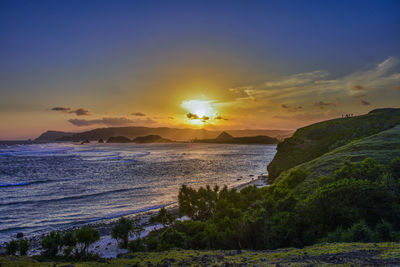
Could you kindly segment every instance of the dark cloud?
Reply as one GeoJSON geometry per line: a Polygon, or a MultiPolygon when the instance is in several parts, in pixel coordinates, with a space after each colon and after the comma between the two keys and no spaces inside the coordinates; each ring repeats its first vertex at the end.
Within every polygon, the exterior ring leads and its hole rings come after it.
{"type": "Polygon", "coordinates": [[[360,100],[360,104],[364,106],[370,105],[371,103],[364,100],[360,100]]]}
{"type": "Polygon", "coordinates": [[[210,119],[208,116],[199,117],[198,115],[191,113],[187,113],[186,116],[188,119],[193,120],[202,120],[200,121],[205,122],[210,119]]]}
{"type": "Polygon", "coordinates": [[[56,111],[63,112],[67,113],[71,111],[71,108],[67,107],[55,107],[50,109],[53,111],[56,111]]]}
{"type": "Polygon", "coordinates": [[[195,114],[191,113],[187,113],[186,116],[188,119],[193,120],[199,119],[199,116],[195,114]]]}
{"type": "Polygon", "coordinates": [[[137,113],[133,113],[130,115],[142,117],[147,116],[145,114],[140,112],[135,112],[137,113]]]}
{"type": "Polygon", "coordinates": [[[89,110],[82,108],[81,108],[68,112],[70,113],[74,113],[78,116],[90,115],[90,111],[89,110]]]}
{"type": "Polygon", "coordinates": [[[135,124],[135,123],[140,124],[144,123],[147,124],[151,123],[155,123],[157,122],[150,118],[142,119],[132,120],[125,117],[104,117],[100,119],[87,120],[85,119],[73,119],[67,120],[73,125],[81,127],[82,126],[100,125],[115,126],[121,126],[135,124]]]}
{"type": "Polygon", "coordinates": [[[350,86],[351,89],[355,91],[364,90],[365,88],[363,86],[354,84],[350,86]]]}
{"type": "Polygon", "coordinates": [[[294,106],[292,107],[285,104],[281,104],[281,107],[289,111],[289,112],[293,112],[299,110],[303,108],[302,106],[296,106],[298,107],[294,106]]]}
{"type": "Polygon", "coordinates": [[[67,120],[71,123],[76,126],[87,126],[99,124],[107,125],[112,126],[125,125],[133,123],[134,121],[124,117],[105,117],[101,119],[85,120],[87,119],[73,119],[67,120]]]}
{"type": "Polygon", "coordinates": [[[227,118],[223,118],[222,116],[217,116],[213,119],[218,120],[229,120],[227,118]]]}
{"type": "Polygon", "coordinates": [[[86,109],[82,108],[81,108],[74,110],[73,110],[69,107],[55,107],[50,110],[64,113],[73,114],[71,113],[78,115],[76,116],[90,115],[90,111],[86,109]]]}
{"type": "Polygon", "coordinates": [[[317,101],[319,102],[316,102],[312,103],[313,106],[320,109],[324,109],[324,107],[329,106],[336,106],[337,104],[329,102],[317,101]]]}

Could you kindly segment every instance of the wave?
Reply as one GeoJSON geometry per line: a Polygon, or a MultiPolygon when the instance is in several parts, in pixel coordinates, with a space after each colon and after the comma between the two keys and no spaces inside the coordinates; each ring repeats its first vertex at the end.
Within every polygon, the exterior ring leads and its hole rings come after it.
{"type": "Polygon", "coordinates": [[[0,187],[12,187],[23,186],[35,184],[41,184],[51,182],[55,180],[41,180],[39,181],[29,181],[25,182],[9,183],[0,183],[0,187]]]}
{"type": "Polygon", "coordinates": [[[97,197],[115,193],[119,193],[146,189],[150,188],[147,186],[143,186],[145,187],[138,187],[122,189],[113,190],[109,191],[90,194],[73,196],[69,196],[65,197],[50,199],[32,200],[20,201],[4,203],[0,204],[0,206],[20,205],[21,204],[37,204],[49,202],[56,202],[72,200],[76,200],[88,198],[93,197],[97,197]]]}

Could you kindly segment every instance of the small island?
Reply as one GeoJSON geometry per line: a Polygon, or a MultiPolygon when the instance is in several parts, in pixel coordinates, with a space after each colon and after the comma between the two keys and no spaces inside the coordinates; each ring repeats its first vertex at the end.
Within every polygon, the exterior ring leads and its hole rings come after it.
{"type": "Polygon", "coordinates": [[[224,131],[217,138],[213,139],[194,139],[193,142],[196,143],[210,143],[231,144],[276,144],[280,141],[278,139],[267,136],[262,135],[245,137],[234,137],[228,133],[224,131]]]}

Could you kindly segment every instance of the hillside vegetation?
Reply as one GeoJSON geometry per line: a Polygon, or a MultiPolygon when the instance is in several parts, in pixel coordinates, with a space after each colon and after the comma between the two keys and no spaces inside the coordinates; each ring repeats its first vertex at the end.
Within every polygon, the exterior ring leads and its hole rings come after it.
{"type": "Polygon", "coordinates": [[[128,254],[116,259],[84,262],[66,262],[54,260],[52,261],[38,261],[28,257],[6,256],[0,257],[0,265],[10,267],[40,267],[55,266],[57,267],[66,266],[84,267],[121,266],[232,266],[333,266],[337,265],[344,266],[395,266],[400,264],[400,243],[381,243],[377,244],[367,243],[333,243],[331,244],[317,245],[308,247],[301,249],[292,248],[264,251],[239,251],[235,250],[225,251],[216,250],[212,251],[196,250],[173,250],[161,252],[140,252],[128,254]]]}
{"type": "Polygon", "coordinates": [[[275,181],[275,183],[283,182],[289,177],[291,172],[295,172],[301,170],[306,173],[306,177],[303,182],[298,186],[306,192],[313,191],[318,185],[318,179],[322,176],[332,176],[336,170],[340,169],[346,162],[358,162],[363,160],[366,158],[371,158],[382,164],[388,164],[393,159],[400,156],[400,125],[368,137],[353,141],[343,146],[337,148],[317,158],[305,163],[296,166],[287,171],[282,172],[280,176],[275,181]]]}
{"type": "Polygon", "coordinates": [[[354,117],[335,119],[314,124],[298,129],[292,137],[286,139],[277,145],[277,153],[272,161],[268,166],[269,175],[272,180],[278,177],[281,172],[289,169],[295,166],[312,160],[326,153],[351,142],[380,132],[394,127],[400,124],[400,109],[390,108],[374,110],[365,115],[354,117]]]}

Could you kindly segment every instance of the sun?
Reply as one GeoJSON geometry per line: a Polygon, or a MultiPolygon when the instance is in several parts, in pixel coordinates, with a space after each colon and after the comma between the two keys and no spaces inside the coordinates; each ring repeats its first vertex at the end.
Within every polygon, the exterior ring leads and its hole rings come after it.
{"type": "Polygon", "coordinates": [[[205,100],[186,100],[181,103],[181,107],[185,109],[188,113],[186,114],[186,118],[189,122],[190,123],[196,125],[203,125],[207,123],[217,115],[217,110],[214,108],[213,103],[215,101],[205,100]]]}

